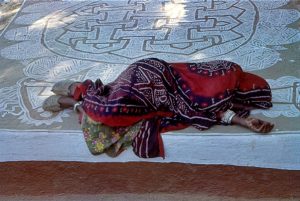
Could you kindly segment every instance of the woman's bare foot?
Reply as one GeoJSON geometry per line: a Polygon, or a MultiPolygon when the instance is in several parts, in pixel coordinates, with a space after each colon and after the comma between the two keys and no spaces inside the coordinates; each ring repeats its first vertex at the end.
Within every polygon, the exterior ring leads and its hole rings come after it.
{"type": "Polygon", "coordinates": [[[77,102],[77,101],[70,97],[63,96],[58,99],[58,103],[59,103],[61,108],[72,108],[77,102]]]}
{"type": "MultiPolygon", "coordinates": [[[[61,108],[73,108],[74,106],[77,102],[77,101],[70,97],[66,97],[64,96],[58,99],[58,103],[59,103],[61,108]]],[[[80,105],[76,107],[76,111],[79,113],[82,113],[83,115],[84,111],[81,105],[80,105]]]]}

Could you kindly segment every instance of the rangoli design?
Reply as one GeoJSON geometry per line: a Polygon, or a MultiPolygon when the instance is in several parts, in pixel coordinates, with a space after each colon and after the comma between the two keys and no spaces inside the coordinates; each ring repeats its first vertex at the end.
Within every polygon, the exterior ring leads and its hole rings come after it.
{"type": "MultiPolygon", "coordinates": [[[[58,114],[54,114],[43,111],[41,107],[43,100],[51,94],[50,89],[56,81],[64,79],[83,80],[87,78],[92,79],[100,78],[105,83],[112,81],[131,63],[142,58],[157,57],[170,62],[198,62],[219,59],[228,60],[238,63],[247,71],[257,71],[270,68],[282,59],[279,51],[286,48],[282,45],[290,44],[300,41],[300,35],[298,30],[288,27],[288,25],[298,20],[300,15],[297,10],[282,8],[289,0],[272,1],[268,2],[258,1],[220,0],[186,1],[177,1],[173,0],[159,1],[144,0],[112,1],[60,1],[42,2],[30,1],[26,2],[18,16],[2,35],[2,39],[11,42],[1,49],[1,58],[19,61],[23,66],[24,77],[16,81],[14,85],[0,88],[0,118],[15,116],[23,123],[36,126],[45,125],[51,125],[56,122],[62,122],[62,118],[69,116],[70,111],[66,110],[58,114]]],[[[287,76],[272,80],[268,80],[274,91],[274,110],[258,112],[270,117],[277,117],[281,115],[288,117],[300,117],[300,80],[297,74],[295,77],[287,76]]]]}

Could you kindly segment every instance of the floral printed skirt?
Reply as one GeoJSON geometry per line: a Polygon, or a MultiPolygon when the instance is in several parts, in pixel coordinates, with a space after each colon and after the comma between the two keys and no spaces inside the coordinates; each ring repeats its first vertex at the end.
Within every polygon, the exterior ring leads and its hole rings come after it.
{"type": "Polygon", "coordinates": [[[96,155],[100,154],[105,153],[111,157],[116,157],[129,146],[132,144],[132,141],[139,131],[142,124],[142,121],[135,124],[135,125],[127,127],[110,127],[103,124],[95,121],[85,114],[81,117],[81,126],[84,136],[86,142],[89,149],[92,154],[96,155]]]}

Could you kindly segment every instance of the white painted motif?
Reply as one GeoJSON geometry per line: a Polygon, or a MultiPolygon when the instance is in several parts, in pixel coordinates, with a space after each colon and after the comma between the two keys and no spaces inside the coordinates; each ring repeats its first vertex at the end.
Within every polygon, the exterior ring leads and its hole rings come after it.
{"type": "Polygon", "coordinates": [[[50,125],[56,122],[62,122],[62,117],[70,117],[70,110],[64,110],[58,114],[54,114],[43,110],[41,106],[43,102],[48,96],[52,94],[51,90],[51,85],[42,81],[38,81],[33,79],[21,79],[17,84],[13,86],[0,89],[1,98],[0,99],[0,112],[1,118],[5,118],[7,114],[10,115],[17,116],[19,120],[23,123],[38,126],[45,124],[46,125],[50,125]]]}
{"type": "MultiPolygon", "coordinates": [[[[230,60],[242,65],[244,69],[250,71],[268,68],[281,60],[279,50],[285,49],[282,45],[300,41],[299,31],[286,26],[300,17],[298,10],[278,8],[286,4],[289,0],[273,1],[244,1],[230,0],[226,1],[210,0],[198,2],[184,1],[180,2],[170,1],[158,2],[160,1],[133,0],[135,1],[108,1],[94,2],[90,1],[74,2],[62,2],[58,1],[33,3],[23,9],[18,18],[13,22],[17,28],[7,29],[3,36],[13,44],[1,49],[1,56],[5,58],[19,61],[25,66],[23,70],[25,78],[18,81],[17,85],[0,89],[0,99],[1,115],[15,115],[27,124],[39,125],[43,124],[50,125],[55,122],[62,121],[62,117],[68,115],[63,112],[53,117],[41,110],[41,100],[46,97],[41,95],[42,91],[51,86],[57,81],[63,79],[82,80],[88,78],[95,79],[99,77],[106,83],[112,81],[130,63],[138,59],[148,57],[157,57],[170,61],[200,61],[218,59],[230,60]],[[15,96],[11,99],[6,99],[12,95],[15,96]]],[[[274,100],[285,101],[285,106],[275,104],[273,114],[264,111],[264,115],[275,117],[279,115],[290,117],[299,116],[299,95],[296,102],[291,103],[280,98],[282,94],[279,88],[278,93],[274,92],[274,100]]],[[[292,91],[285,90],[284,94],[296,94],[294,87],[292,91]]]]}
{"type": "Polygon", "coordinates": [[[296,77],[290,76],[285,76],[281,77],[276,80],[269,79],[267,80],[270,85],[272,89],[273,101],[272,99],[273,105],[273,106],[271,110],[260,110],[252,112],[255,114],[260,113],[261,113],[266,116],[269,117],[275,118],[280,116],[289,117],[300,117],[300,79],[296,77]]]}

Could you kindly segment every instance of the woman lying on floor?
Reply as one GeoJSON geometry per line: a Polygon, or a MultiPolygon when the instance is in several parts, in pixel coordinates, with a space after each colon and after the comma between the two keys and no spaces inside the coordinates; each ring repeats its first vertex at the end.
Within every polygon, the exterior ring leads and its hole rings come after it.
{"type": "Polygon", "coordinates": [[[128,145],[132,144],[135,154],[140,157],[147,158],[160,156],[164,158],[164,150],[160,133],[192,126],[200,130],[205,130],[217,124],[222,124],[226,125],[233,124],[239,125],[258,133],[269,133],[273,128],[274,124],[249,116],[250,110],[255,109],[267,109],[271,107],[271,91],[269,86],[263,78],[242,71],[240,66],[232,62],[222,60],[198,63],[170,63],[154,58],[138,60],[129,66],[126,70],[122,72],[116,80],[106,85],[99,80],[95,82],[88,80],[83,82],[63,81],[56,83],[53,87],[52,91],[57,94],[46,99],[43,105],[44,110],[56,112],[66,108],[73,107],[80,115],[81,126],[90,151],[94,154],[106,152],[111,156],[116,156],[128,145]]]}

